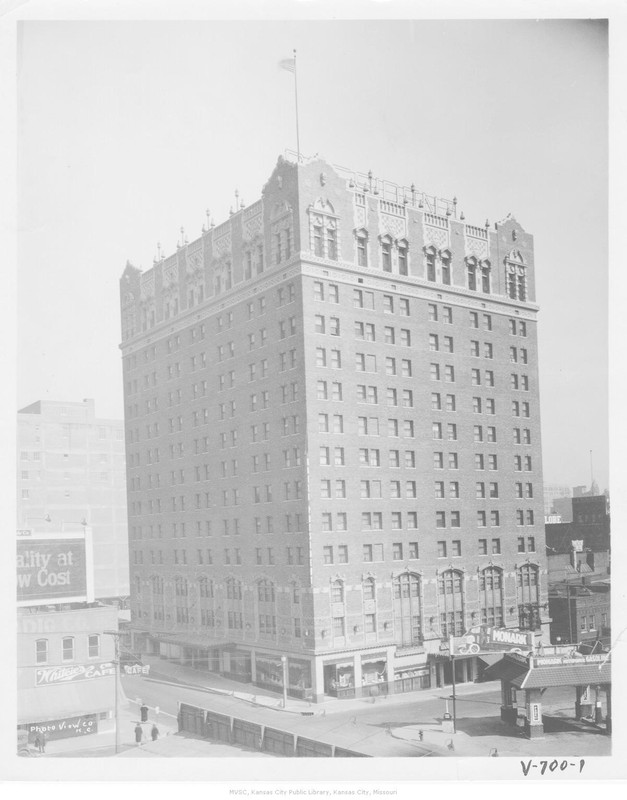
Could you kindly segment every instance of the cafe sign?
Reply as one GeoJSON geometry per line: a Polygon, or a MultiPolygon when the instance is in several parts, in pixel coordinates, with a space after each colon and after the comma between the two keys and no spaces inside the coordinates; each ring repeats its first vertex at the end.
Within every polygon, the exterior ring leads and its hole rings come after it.
{"type": "Polygon", "coordinates": [[[36,674],[36,685],[39,686],[82,681],[105,677],[115,676],[115,664],[111,661],[98,664],[80,665],[69,665],[65,667],[53,667],[37,669],[36,674]]]}
{"type": "Polygon", "coordinates": [[[133,664],[135,665],[124,665],[124,673],[127,675],[148,675],[150,670],[150,665],[133,664]]]}

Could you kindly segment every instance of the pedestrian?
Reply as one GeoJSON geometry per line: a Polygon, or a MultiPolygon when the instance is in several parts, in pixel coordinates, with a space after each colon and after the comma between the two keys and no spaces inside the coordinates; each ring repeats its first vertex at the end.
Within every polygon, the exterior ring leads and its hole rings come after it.
{"type": "Polygon", "coordinates": [[[156,741],[158,739],[159,735],[159,731],[155,723],[153,726],[151,730],[151,735],[152,741],[156,741]]]}
{"type": "Polygon", "coordinates": [[[40,738],[39,750],[41,753],[45,753],[46,740],[45,733],[41,732],[39,739],[40,738]]]}
{"type": "Polygon", "coordinates": [[[138,723],[137,722],[135,729],[135,739],[137,746],[141,746],[143,735],[143,730],[140,724],[138,723]]]}
{"type": "Polygon", "coordinates": [[[41,742],[39,734],[37,734],[34,741],[34,744],[38,752],[41,752],[41,742]]]}

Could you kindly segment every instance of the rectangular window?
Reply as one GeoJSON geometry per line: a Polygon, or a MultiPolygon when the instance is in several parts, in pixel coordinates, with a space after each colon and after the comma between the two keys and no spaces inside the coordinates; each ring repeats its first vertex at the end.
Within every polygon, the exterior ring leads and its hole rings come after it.
{"type": "Polygon", "coordinates": [[[97,634],[93,634],[88,636],[88,654],[89,658],[96,658],[100,656],[100,636],[97,634]]]}
{"type": "Polygon", "coordinates": [[[74,659],[74,637],[65,637],[62,641],[62,661],[70,661],[74,659]]]}
{"type": "Polygon", "coordinates": [[[48,639],[41,639],[36,641],[36,664],[45,664],[48,660],[48,639]]]}

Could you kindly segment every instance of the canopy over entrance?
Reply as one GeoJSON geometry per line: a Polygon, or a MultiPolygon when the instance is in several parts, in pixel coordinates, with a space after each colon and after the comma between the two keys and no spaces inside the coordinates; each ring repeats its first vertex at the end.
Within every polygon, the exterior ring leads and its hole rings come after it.
{"type": "Polygon", "coordinates": [[[572,686],[576,692],[575,710],[578,717],[588,718],[583,711],[590,703],[590,691],[593,686],[598,697],[595,703],[595,719],[601,717],[600,691],[605,691],[607,699],[606,731],[611,732],[611,662],[609,653],[589,655],[574,654],[563,656],[524,655],[515,653],[506,653],[501,660],[487,668],[484,674],[487,679],[501,679],[502,696],[501,719],[516,726],[524,717],[524,727],[528,737],[543,736],[542,707],[542,695],[545,689],[553,687],[572,686]],[[517,690],[525,692],[525,705],[523,714],[518,706],[517,690]]]}
{"type": "Polygon", "coordinates": [[[545,688],[568,685],[583,686],[594,684],[611,684],[611,664],[609,654],[562,656],[542,656],[526,657],[518,654],[508,653],[501,660],[489,667],[484,674],[487,679],[505,679],[510,685],[520,689],[545,688]]]}

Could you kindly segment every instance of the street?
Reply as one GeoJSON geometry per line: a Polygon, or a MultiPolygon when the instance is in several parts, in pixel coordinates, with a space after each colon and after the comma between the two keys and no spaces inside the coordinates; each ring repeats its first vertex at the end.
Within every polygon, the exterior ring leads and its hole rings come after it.
{"type": "MultiPolygon", "coordinates": [[[[367,753],[367,747],[383,741],[382,733],[387,733],[386,741],[405,739],[399,745],[411,743],[417,749],[412,755],[427,755],[432,747],[435,755],[443,755],[450,738],[441,734],[441,721],[448,701],[449,711],[453,712],[450,687],[405,695],[353,701],[344,710],[340,701],[325,709],[324,703],[312,706],[308,716],[284,711],[276,707],[256,706],[228,695],[220,695],[163,680],[155,677],[128,676],[122,681],[129,700],[139,698],[150,707],[158,706],[163,711],[176,716],[179,701],[233,716],[241,716],[266,725],[296,730],[302,735],[347,746],[358,741],[367,753]]],[[[461,756],[463,746],[469,755],[487,755],[496,736],[499,749],[531,754],[538,745],[521,738],[520,733],[504,726],[500,719],[501,685],[493,682],[485,684],[466,684],[458,686],[456,703],[457,733],[454,746],[461,756]]],[[[566,686],[546,691],[542,710],[552,718],[547,731],[554,752],[571,746],[575,736],[580,751],[598,755],[609,754],[611,739],[597,731],[578,731],[570,728],[574,717],[574,691],[566,686]]],[[[197,682],[211,686],[212,675],[198,673],[197,682]]],[[[235,747],[233,755],[244,754],[235,747]]],[[[252,687],[242,685],[241,689],[251,691],[252,687]]],[[[380,755],[393,755],[391,751],[380,755]]]]}

